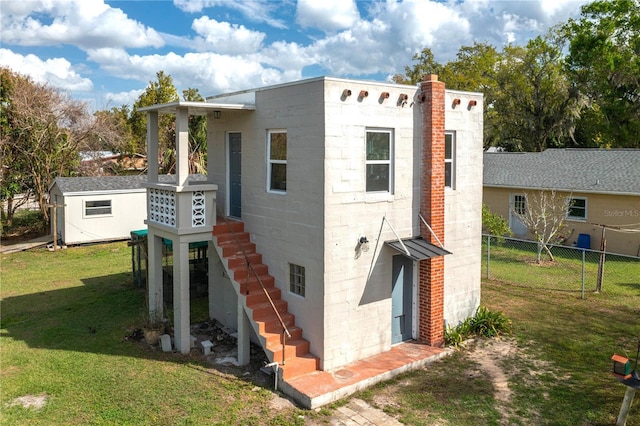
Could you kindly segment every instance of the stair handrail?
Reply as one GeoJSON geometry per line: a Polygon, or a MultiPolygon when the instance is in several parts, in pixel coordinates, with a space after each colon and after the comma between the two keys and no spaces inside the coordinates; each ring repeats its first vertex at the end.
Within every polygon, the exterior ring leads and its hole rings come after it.
{"type": "MultiPolygon", "coordinates": [[[[268,301],[283,329],[282,344],[282,365],[285,365],[285,353],[286,337],[291,338],[291,334],[276,307],[264,284],[253,267],[244,248],[242,246],[238,238],[237,234],[233,229],[226,216],[222,215],[219,217],[221,217],[234,238],[244,258],[248,269],[250,269],[256,279],[260,285],[268,301]]],[[[246,283],[247,287],[247,296],[249,294],[248,275],[247,273],[246,283]]]]}

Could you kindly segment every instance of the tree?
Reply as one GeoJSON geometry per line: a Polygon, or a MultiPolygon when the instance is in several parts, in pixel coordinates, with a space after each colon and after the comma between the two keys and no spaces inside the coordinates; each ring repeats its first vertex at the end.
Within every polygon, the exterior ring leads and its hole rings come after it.
{"type": "MultiPolygon", "coordinates": [[[[133,146],[137,153],[146,152],[146,143],[147,125],[146,114],[137,110],[143,107],[166,103],[177,102],[179,97],[171,76],[166,74],[162,71],[158,71],[156,75],[157,81],[150,81],[144,92],[139,97],[134,104],[130,119],[131,130],[133,137],[133,146]]],[[[165,173],[170,173],[174,171],[176,162],[175,153],[175,118],[173,114],[164,114],[159,117],[158,130],[160,162],[159,163],[162,169],[165,173]]]]}
{"type": "Polygon", "coordinates": [[[20,173],[27,188],[35,194],[44,218],[48,220],[47,194],[49,185],[55,177],[67,175],[79,164],[78,147],[87,138],[90,127],[90,119],[85,103],[71,99],[63,93],[49,86],[33,82],[30,78],[22,76],[5,69],[2,77],[12,79],[13,83],[3,109],[7,121],[6,130],[2,136],[3,153],[8,151],[12,162],[12,176],[20,173]]]}
{"type": "MultiPolygon", "coordinates": [[[[207,136],[206,128],[207,122],[206,116],[201,115],[199,116],[190,116],[188,125],[189,131],[189,163],[190,173],[206,173],[207,136]]],[[[203,102],[204,98],[200,94],[198,89],[190,88],[183,91],[183,99],[186,101],[203,102]]]]}
{"type": "Polygon", "coordinates": [[[483,144],[485,148],[497,145],[499,138],[499,128],[500,116],[495,107],[495,101],[499,92],[499,88],[497,80],[497,72],[498,64],[502,62],[502,54],[497,51],[494,46],[488,44],[475,42],[472,46],[462,46],[456,56],[456,60],[448,62],[442,69],[442,81],[446,82],[448,88],[458,90],[482,92],[484,100],[483,119],[484,123],[483,130],[483,144]]]}
{"type": "Polygon", "coordinates": [[[564,72],[564,64],[560,46],[555,44],[551,37],[538,37],[529,41],[526,47],[508,46],[504,48],[504,60],[498,65],[497,80],[499,90],[494,103],[499,122],[497,126],[500,135],[498,144],[510,151],[531,151],[540,152],[549,147],[565,146],[567,141],[572,138],[576,123],[584,106],[584,100],[576,89],[572,87],[564,72]]]}
{"type": "Polygon", "coordinates": [[[525,208],[523,212],[512,209],[512,213],[524,224],[537,242],[538,246],[536,262],[540,264],[542,250],[545,250],[551,261],[555,260],[549,248],[549,244],[559,240],[563,240],[566,228],[565,223],[566,216],[569,206],[569,198],[553,190],[547,191],[540,191],[530,191],[525,193],[525,208]]]}
{"type": "Polygon", "coordinates": [[[431,74],[440,74],[443,68],[441,64],[436,61],[432,52],[429,48],[424,48],[421,52],[414,55],[412,59],[417,62],[413,67],[405,66],[405,76],[397,74],[392,77],[393,81],[399,84],[416,84],[423,80],[424,75],[431,74]]]}
{"type": "Polygon", "coordinates": [[[598,0],[582,7],[579,20],[570,19],[563,27],[565,37],[569,42],[569,54],[567,58],[567,69],[570,77],[591,102],[592,107],[581,123],[579,134],[586,146],[640,147],[640,141],[637,136],[640,132],[640,3],[636,0],[620,0],[610,1],[598,0]]]}

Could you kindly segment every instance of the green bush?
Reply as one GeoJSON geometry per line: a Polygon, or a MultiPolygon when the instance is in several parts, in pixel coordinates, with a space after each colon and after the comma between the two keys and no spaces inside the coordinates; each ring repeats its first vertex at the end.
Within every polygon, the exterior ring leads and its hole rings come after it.
{"type": "Polygon", "coordinates": [[[495,337],[499,335],[511,333],[511,322],[502,311],[492,311],[481,305],[477,309],[473,317],[468,318],[464,321],[455,327],[446,326],[444,336],[446,345],[456,348],[463,346],[464,341],[472,336],[495,337]]]}
{"type": "Polygon", "coordinates": [[[514,234],[510,228],[507,220],[501,216],[497,214],[492,212],[487,206],[483,204],[482,207],[482,226],[483,232],[491,235],[500,236],[511,236],[514,234]]]}

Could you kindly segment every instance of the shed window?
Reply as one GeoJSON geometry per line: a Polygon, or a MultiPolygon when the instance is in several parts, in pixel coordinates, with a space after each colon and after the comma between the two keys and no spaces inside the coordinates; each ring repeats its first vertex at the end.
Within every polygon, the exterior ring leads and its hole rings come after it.
{"type": "Polygon", "coordinates": [[[97,200],[93,201],[85,201],[85,216],[89,216],[108,215],[112,214],[112,207],[111,200],[97,200]]]}
{"type": "Polygon", "coordinates": [[[285,130],[272,130],[268,131],[267,150],[268,160],[267,169],[268,190],[274,192],[286,192],[287,186],[287,134],[285,130]]]}

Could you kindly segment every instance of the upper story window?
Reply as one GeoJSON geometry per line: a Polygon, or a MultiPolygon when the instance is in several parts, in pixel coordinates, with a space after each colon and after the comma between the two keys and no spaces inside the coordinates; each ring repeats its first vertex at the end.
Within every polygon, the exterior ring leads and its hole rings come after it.
{"type": "Polygon", "coordinates": [[[84,214],[86,216],[95,216],[112,215],[112,207],[111,200],[96,200],[94,201],[85,201],[85,205],[84,214]]]}
{"type": "Polygon", "coordinates": [[[455,132],[445,132],[445,187],[450,188],[455,188],[455,151],[456,147],[455,138],[455,132]]]}
{"type": "Polygon", "coordinates": [[[567,219],[574,220],[578,220],[585,221],[587,218],[587,199],[583,197],[570,197],[568,203],[567,219]]]}
{"type": "Polygon", "coordinates": [[[267,137],[267,152],[268,156],[267,173],[267,190],[274,192],[286,192],[287,178],[287,135],[286,130],[269,130],[267,137]]]}
{"type": "Polygon", "coordinates": [[[366,167],[366,192],[392,192],[393,184],[393,134],[391,130],[366,130],[366,157],[365,161],[366,167]]]}
{"type": "Polygon", "coordinates": [[[305,297],[306,282],[305,284],[305,267],[298,265],[293,264],[289,264],[290,290],[292,293],[305,297]]]}

